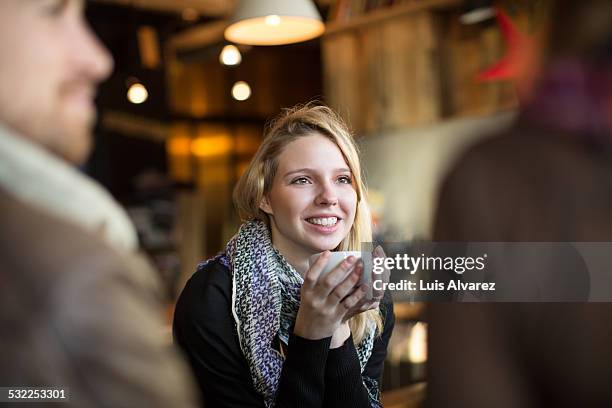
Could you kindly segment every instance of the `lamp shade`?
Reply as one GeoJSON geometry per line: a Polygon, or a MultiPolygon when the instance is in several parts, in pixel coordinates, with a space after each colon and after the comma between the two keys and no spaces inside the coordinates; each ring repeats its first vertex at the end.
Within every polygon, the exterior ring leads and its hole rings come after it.
{"type": "Polygon", "coordinates": [[[239,0],[230,24],[225,30],[224,36],[229,42],[252,45],[278,45],[294,43],[308,40],[321,35],[324,31],[324,25],[318,12],[311,0],[239,0]]]}
{"type": "Polygon", "coordinates": [[[464,9],[462,14],[459,19],[461,23],[468,25],[471,24],[476,24],[481,22],[492,18],[496,15],[492,0],[467,0],[464,4],[464,9]]]}

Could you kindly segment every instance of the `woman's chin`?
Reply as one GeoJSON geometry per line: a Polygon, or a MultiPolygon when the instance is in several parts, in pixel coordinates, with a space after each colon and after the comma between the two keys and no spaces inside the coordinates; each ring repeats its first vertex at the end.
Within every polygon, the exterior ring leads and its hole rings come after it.
{"type": "Polygon", "coordinates": [[[310,231],[306,231],[306,233],[303,237],[304,241],[303,242],[313,251],[317,253],[327,251],[332,251],[336,249],[347,235],[342,231],[338,230],[331,234],[325,235],[310,231]]]}
{"type": "Polygon", "coordinates": [[[316,253],[320,253],[326,251],[334,251],[340,244],[341,240],[333,240],[335,241],[324,242],[324,243],[320,242],[314,243],[311,246],[312,250],[316,253]]]}

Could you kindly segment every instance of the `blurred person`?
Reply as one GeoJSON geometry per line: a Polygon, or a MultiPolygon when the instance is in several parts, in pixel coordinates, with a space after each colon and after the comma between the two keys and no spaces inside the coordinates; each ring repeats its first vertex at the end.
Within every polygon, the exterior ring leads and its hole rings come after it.
{"type": "MultiPolygon", "coordinates": [[[[216,407],[380,407],[379,384],[389,340],[394,324],[394,316],[390,295],[376,292],[373,301],[365,298],[366,284],[358,285],[364,265],[353,257],[346,259],[326,276],[318,277],[333,250],[359,250],[361,242],[371,242],[371,223],[357,150],[351,135],[339,117],[327,107],[311,104],[286,111],[269,127],[265,139],[234,190],[234,202],[244,222],[221,255],[201,264],[180,295],[175,312],[174,329],[175,340],[185,351],[199,382],[206,403],[216,407]],[[322,253],[311,266],[308,258],[322,253]]],[[[381,248],[376,248],[376,256],[381,256],[381,248]]]]}
{"type": "MultiPolygon", "coordinates": [[[[516,124],[509,130],[470,148],[449,174],[441,189],[434,233],[435,241],[529,242],[612,241],[612,41],[612,3],[608,0],[552,1],[552,15],[537,78],[527,94],[516,124]]],[[[434,407],[542,407],[611,406],[612,394],[609,379],[612,375],[612,307],[608,304],[569,303],[535,304],[431,304],[428,313],[429,322],[428,405],[434,407]]]]}
{"type": "Polygon", "coordinates": [[[91,146],[91,128],[96,115],[94,101],[96,85],[110,74],[113,65],[111,57],[90,31],[83,17],[84,2],[79,0],[1,0],[0,7],[0,221],[0,387],[57,387],[65,390],[69,398],[66,407],[191,407],[195,400],[186,366],[164,341],[161,322],[160,287],[150,266],[138,255],[136,234],[125,213],[99,185],[74,168],[85,161],[91,146]]]}

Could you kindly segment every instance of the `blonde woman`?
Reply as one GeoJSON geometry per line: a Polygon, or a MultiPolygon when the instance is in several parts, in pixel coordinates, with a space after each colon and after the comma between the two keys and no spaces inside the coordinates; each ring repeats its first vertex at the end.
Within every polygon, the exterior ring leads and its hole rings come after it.
{"type": "Polygon", "coordinates": [[[379,384],[388,343],[394,323],[392,304],[388,295],[383,299],[365,300],[366,286],[358,284],[363,267],[357,259],[349,258],[319,280],[319,275],[329,256],[329,250],[359,250],[360,243],[371,241],[370,219],[356,146],[345,125],[328,107],[307,105],[286,111],[269,128],[262,144],[235,188],[234,200],[244,223],[221,255],[201,264],[184,289],[177,304],[174,322],[174,335],[177,343],[186,353],[198,380],[206,405],[212,407],[379,407],[379,384]],[[309,268],[309,257],[320,253],[318,260],[309,268]]]}

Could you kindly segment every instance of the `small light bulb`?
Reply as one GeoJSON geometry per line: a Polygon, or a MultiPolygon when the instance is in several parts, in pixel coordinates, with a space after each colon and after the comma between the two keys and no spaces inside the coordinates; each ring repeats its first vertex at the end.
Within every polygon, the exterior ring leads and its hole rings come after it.
{"type": "Polygon", "coordinates": [[[276,15],[269,15],[265,17],[265,24],[272,26],[276,26],[280,24],[281,22],[281,20],[280,16],[276,15]]]}
{"type": "Polygon", "coordinates": [[[148,97],[148,92],[144,85],[140,83],[133,83],[129,88],[127,93],[127,97],[130,102],[134,104],[140,104],[146,101],[148,97]]]}
{"type": "Polygon", "coordinates": [[[246,100],[250,97],[251,93],[251,89],[247,82],[242,81],[238,81],[233,85],[232,90],[232,95],[235,100],[242,101],[246,100]]]}
{"type": "Polygon", "coordinates": [[[226,45],[222,50],[219,57],[220,62],[224,65],[231,66],[237,65],[241,63],[241,58],[242,60],[241,54],[239,50],[236,46],[232,45],[226,45]]]}

